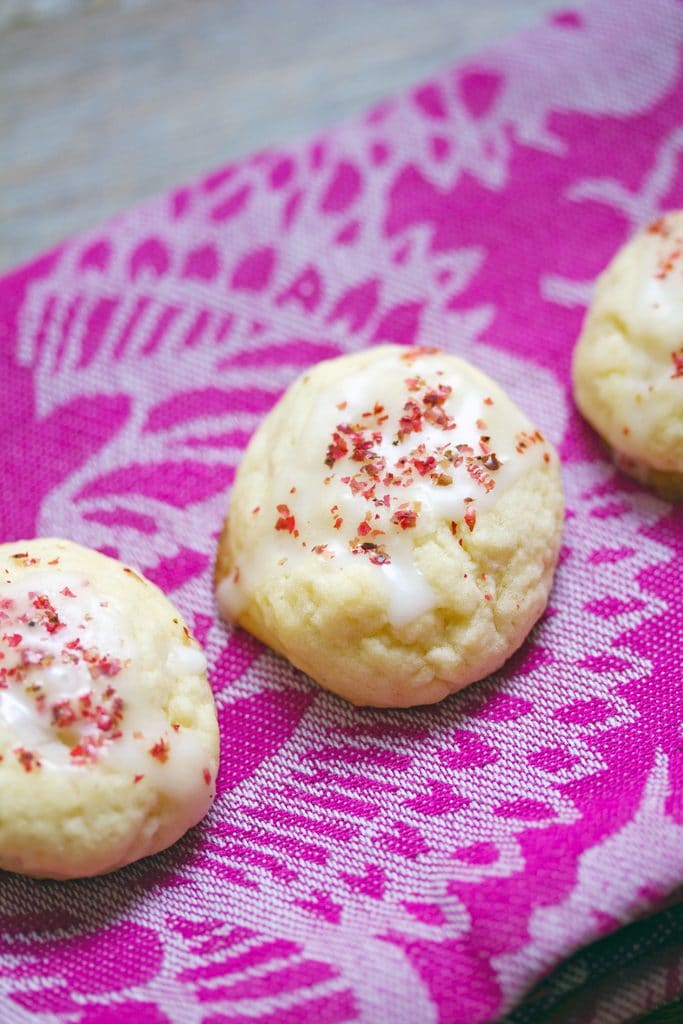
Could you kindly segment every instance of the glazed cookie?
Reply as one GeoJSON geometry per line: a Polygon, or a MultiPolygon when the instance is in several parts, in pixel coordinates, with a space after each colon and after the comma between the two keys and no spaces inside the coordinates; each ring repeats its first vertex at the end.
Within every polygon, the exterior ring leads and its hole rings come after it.
{"type": "Polygon", "coordinates": [[[218,606],[225,619],[237,621],[323,685],[358,705],[408,706],[435,702],[496,670],[521,643],[546,606],[560,541],[563,505],[558,459],[552,448],[499,387],[468,363],[435,349],[384,346],[319,364],[295,382],[254,435],[235,480],[228,517],[219,545],[216,569],[218,606]]]}
{"type": "Polygon", "coordinates": [[[598,281],[574,355],[573,368],[574,394],[581,412],[612,449],[618,466],[671,498],[683,499],[683,211],[668,213],[642,230],[619,251],[598,281]]]}
{"type": "Polygon", "coordinates": [[[205,656],[176,611],[158,588],[119,562],[65,540],[41,539],[0,545],[0,868],[39,877],[71,878],[107,872],[168,847],[206,814],[213,800],[218,756],[218,732],[213,698],[207,681],[205,656]]]}

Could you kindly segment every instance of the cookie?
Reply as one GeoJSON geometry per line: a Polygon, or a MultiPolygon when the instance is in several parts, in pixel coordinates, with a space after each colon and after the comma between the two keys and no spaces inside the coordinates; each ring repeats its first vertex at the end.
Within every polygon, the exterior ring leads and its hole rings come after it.
{"type": "Polygon", "coordinates": [[[159,589],[126,565],[65,540],[40,539],[0,545],[0,869],[58,879],[95,875],[112,870],[168,847],[206,814],[213,800],[218,757],[218,733],[213,697],[206,678],[206,659],[177,612],[159,589]]]}
{"type": "Polygon", "coordinates": [[[256,431],[237,474],[216,561],[217,599],[221,615],[242,625],[322,685],[357,705],[406,706],[433,703],[494,671],[518,648],[546,606],[560,543],[563,500],[558,459],[552,447],[494,382],[463,360],[434,349],[384,346],[319,364],[296,381],[256,431]]]}
{"type": "Polygon", "coordinates": [[[666,214],[640,231],[620,250],[598,280],[573,357],[574,396],[580,411],[610,447],[620,468],[660,491],[665,497],[683,499],[683,210],[666,214]]]}

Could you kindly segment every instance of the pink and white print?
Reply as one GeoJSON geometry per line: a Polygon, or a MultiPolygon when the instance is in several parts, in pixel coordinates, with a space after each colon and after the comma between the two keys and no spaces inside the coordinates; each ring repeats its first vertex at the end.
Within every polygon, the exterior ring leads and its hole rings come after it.
{"type": "Polygon", "coordinates": [[[0,880],[0,1015],[7,1024],[107,1024],[128,1019],[147,1024],[276,1024],[364,1022],[485,1024],[509,1010],[535,981],[575,949],[658,907],[683,879],[683,525],[680,512],[616,473],[573,405],[568,377],[571,352],[594,278],[634,227],[663,209],[683,205],[683,5],[675,0],[594,0],[468,62],[305,144],[257,154],[120,216],[0,281],[0,358],[5,399],[0,452],[0,539],[40,535],[67,536],[133,563],[172,595],[207,648],[223,734],[218,800],[207,821],[172,850],[106,878],[68,884],[38,883],[9,875],[0,880]],[[561,449],[568,506],[563,552],[549,608],[523,649],[496,675],[436,707],[398,712],[357,710],[328,695],[250,637],[218,621],[211,586],[212,559],[236,465],[255,425],[302,368],[322,358],[383,342],[436,344],[470,359],[499,380],[561,449]]]}

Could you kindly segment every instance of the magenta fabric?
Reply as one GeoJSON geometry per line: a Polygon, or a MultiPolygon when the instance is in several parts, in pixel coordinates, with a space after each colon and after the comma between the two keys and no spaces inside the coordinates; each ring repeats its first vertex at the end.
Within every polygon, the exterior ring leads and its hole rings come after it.
{"type": "Polygon", "coordinates": [[[145,1024],[339,1024],[350,1021],[402,1024],[484,1024],[509,1011],[538,979],[578,948],[659,907],[683,880],[683,525],[681,513],[617,473],[571,403],[569,361],[593,279],[635,227],[667,207],[683,206],[683,4],[674,0],[594,0],[378,106],[365,116],[296,146],[259,153],[130,211],[0,280],[0,345],[2,392],[0,520],[3,541],[44,534],[69,537],[137,565],[171,595],[207,649],[223,736],[217,804],[205,822],[169,852],[104,878],[67,884],[0,877],[0,1017],[5,1024],[105,1024],[126,1019],[145,1024]],[[562,558],[548,610],[522,650],[496,675],[435,707],[404,712],[357,710],[328,695],[253,639],[219,622],[211,589],[212,559],[236,465],[255,425],[298,372],[319,359],[385,341],[436,344],[469,358],[501,381],[561,449],[568,508],[562,558]]]}

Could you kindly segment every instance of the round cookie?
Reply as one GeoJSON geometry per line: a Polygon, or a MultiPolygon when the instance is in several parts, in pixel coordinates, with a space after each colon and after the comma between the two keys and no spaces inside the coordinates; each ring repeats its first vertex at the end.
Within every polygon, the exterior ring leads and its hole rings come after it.
{"type": "Polygon", "coordinates": [[[598,280],[573,358],[574,397],[581,412],[612,449],[617,464],[628,473],[659,490],[665,497],[683,499],[683,210],[668,213],[640,231],[617,254],[598,280]]]}
{"type": "Polygon", "coordinates": [[[218,733],[213,697],[207,681],[205,656],[178,614],[158,588],[121,563],[65,540],[40,539],[0,545],[0,869],[59,879],[101,874],[168,847],[206,814],[213,800],[218,759],[218,733]]]}
{"type": "Polygon", "coordinates": [[[462,360],[434,349],[384,346],[319,364],[296,381],[254,434],[237,475],[216,562],[217,600],[222,615],[241,624],[327,688],[358,705],[405,706],[432,703],[496,670],[519,646],[546,606],[560,542],[563,506],[558,456],[496,383],[462,360]]]}

